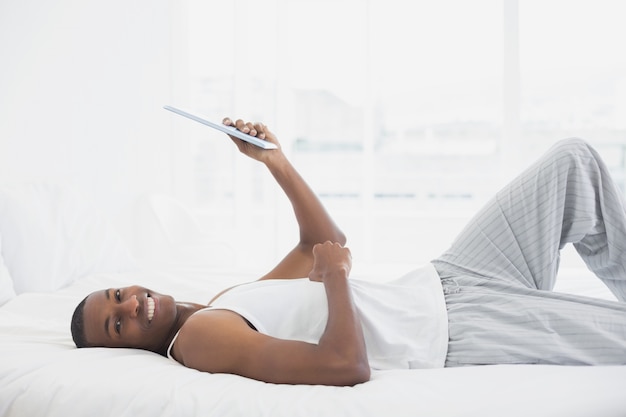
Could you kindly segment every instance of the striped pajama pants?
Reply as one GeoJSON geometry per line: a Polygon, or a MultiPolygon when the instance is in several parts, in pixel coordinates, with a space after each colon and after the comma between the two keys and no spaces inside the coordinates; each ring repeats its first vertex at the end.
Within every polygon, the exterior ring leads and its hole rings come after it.
{"type": "Polygon", "coordinates": [[[448,311],[449,325],[449,342],[446,366],[458,366],[478,364],[532,363],[577,365],[626,364],[626,297],[626,215],[621,197],[604,164],[595,150],[581,139],[567,139],[556,144],[539,160],[503,189],[477,214],[445,253],[432,262],[441,277],[448,311]],[[602,280],[621,302],[604,300],[553,292],[559,264],[559,250],[571,242],[590,270],[602,280]]]}

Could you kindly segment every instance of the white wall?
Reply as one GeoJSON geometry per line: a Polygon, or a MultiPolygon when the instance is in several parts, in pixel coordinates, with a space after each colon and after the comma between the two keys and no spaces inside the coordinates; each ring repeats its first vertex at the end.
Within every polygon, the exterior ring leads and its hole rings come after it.
{"type": "Polygon", "coordinates": [[[0,9],[0,181],[45,180],[71,184],[97,202],[109,215],[114,216],[140,194],[157,191],[169,191],[171,187],[170,117],[161,107],[169,101],[171,93],[170,0],[101,1],[91,0],[1,0],[0,9]]]}
{"type": "MultiPolygon", "coordinates": [[[[297,135],[292,133],[291,87],[298,88],[316,72],[331,78],[311,81],[322,89],[353,84],[358,92],[374,89],[366,81],[388,80],[411,86],[414,80],[432,83],[432,74],[446,68],[446,79],[434,84],[432,90],[418,89],[403,102],[390,95],[388,102],[402,105],[407,115],[420,115],[424,126],[475,115],[482,98],[495,133],[500,131],[500,3],[492,0],[463,5],[474,12],[488,42],[469,37],[455,22],[440,17],[445,6],[424,2],[299,2],[300,8],[287,0],[135,0],[131,1],[59,0],[0,0],[0,182],[39,179],[72,184],[92,198],[113,218],[126,211],[139,196],[162,192],[173,194],[193,206],[193,186],[210,182],[224,202],[211,194],[205,206],[211,234],[233,238],[241,257],[251,264],[250,253],[269,259],[257,249],[262,246],[275,260],[296,237],[295,224],[286,222],[290,210],[282,196],[278,200],[266,189],[262,221],[236,215],[250,206],[252,170],[227,141],[216,141],[208,132],[162,110],[162,104],[204,104],[208,109],[224,107],[219,113],[255,118],[257,108],[265,122],[275,127],[286,149],[297,135]],[[349,10],[359,4],[361,22],[349,27],[335,13],[324,14],[323,26],[331,23],[350,34],[342,43],[327,35],[325,47],[302,49],[300,39],[320,42],[297,17],[319,9],[321,3],[330,10],[349,10]],[[442,94],[442,85],[454,92],[468,70],[460,65],[448,65],[444,58],[466,53],[480,53],[471,67],[496,81],[472,88],[464,102],[457,95],[442,94]],[[445,42],[438,36],[420,38],[410,25],[397,25],[397,4],[420,8],[422,16],[450,38],[445,42]],[[369,75],[348,77],[350,69],[366,60],[388,62],[376,57],[401,57],[407,44],[412,48],[402,66],[371,67],[369,75]],[[368,16],[367,4],[378,4],[394,31],[381,26],[366,36],[359,35],[375,20],[368,16]],[[189,136],[208,136],[203,149],[216,146],[202,155],[191,149],[189,136]],[[197,160],[207,167],[200,179],[191,172],[197,160]],[[343,54],[351,43],[356,44],[357,60],[343,54]],[[224,80],[224,85],[206,86],[209,76],[224,80]],[[249,65],[263,49],[264,65],[249,65]],[[256,31],[259,15],[270,28],[256,31]],[[260,232],[250,230],[249,223],[264,227],[260,232]],[[221,52],[219,64],[208,52],[221,52]],[[430,71],[414,77],[413,71],[423,68],[430,71]],[[284,212],[273,208],[277,201],[285,206],[284,212]],[[276,247],[266,242],[271,232],[276,247]],[[472,45],[468,50],[456,37],[472,45]],[[395,77],[397,68],[407,77],[395,77]],[[435,110],[449,118],[440,120],[435,110]],[[250,248],[241,248],[243,238],[250,248]],[[336,71],[329,63],[348,72],[336,71]],[[497,86],[489,95],[488,85],[497,86]]],[[[539,96],[528,92],[544,92],[562,72],[545,70],[548,55],[558,65],[563,59],[563,50],[572,51],[570,59],[577,63],[599,44],[606,53],[592,56],[595,67],[610,67],[623,74],[623,54],[614,53],[623,37],[623,27],[606,16],[621,16],[622,3],[605,1],[587,9],[590,2],[550,2],[552,10],[542,2],[506,0],[505,16],[511,21],[519,3],[520,43],[509,33],[505,44],[519,49],[520,60],[509,57],[508,70],[535,62],[537,83],[522,70],[521,77],[504,77],[510,85],[503,113],[515,115],[507,130],[521,129],[520,115],[559,109],[554,115],[532,119],[531,126],[558,126],[544,135],[552,139],[579,134],[566,122],[593,107],[576,105],[593,101],[598,109],[611,108],[611,104],[582,90],[571,100],[562,94],[571,84],[539,96]],[[582,19],[571,17],[561,22],[561,3],[583,16],[592,16],[605,31],[587,31],[590,42],[579,54],[580,42],[566,42],[568,33],[577,33],[582,19]],[[537,31],[537,9],[551,10],[543,31],[537,31]],[[551,32],[553,21],[559,21],[558,37],[551,32]],[[538,54],[541,44],[555,45],[538,54]],[[549,103],[538,110],[535,103],[549,103]]],[[[432,242],[405,237],[406,221],[399,224],[405,255],[395,250],[386,258],[378,248],[392,248],[392,226],[382,227],[377,217],[401,210],[384,204],[377,215],[368,196],[358,208],[340,199],[326,203],[350,236],[355,254],[362,241],[362,259],[414,259],[414,252],[426,257],[440,248],[432,242]],[[384,230],[380,239],[374,227],[384,230]]],[[[444,223],[450,233],[438,234],[446,246],[471,210],[445,219],[435,205],[435,221],[430,212],[414,215],[415,229],[423,231],[423,225],[444,223]]],[[[324,191],[317,157],[301,152],[292,158],[316,191],[324,191]]],[[[372,192],[369,164],[358,162],[353,178],[345,175],[345,192],[372,192]]],[[[543,135],[519,136],[528,150],[548,147],[543,135]]],[[[368,93],[363,128],[372,127],[375,95],[368,93]]],[[[347,123],[364,140],[368,163],[372,161],[372,138],[347,123]]],[[[609,132],[611,141],[623,144],[623,125],[616,116],[617,133],[609,132]]],[[[605,125],[582,137],[607,141],[605,125]]],[[[448,168],[443,164],[432,176],[434,187],[448,168]]],[[[584,85],[584,74],[575,73],[571,85],[584,85]]],[[[476,24],[467,15],[456,15],[470,27],[476,24]]],[[[346,157],[340,154],[333,156],[340,168],[346,157]]],[[[490,143],[512,135],[496,133],[490,143]]],[[[419,195],[428,195],[427,187],[420,183],[419,195]]],[[[427,138],[418,145],[441,144],[427,138]]],[[[327,120],[311,112],[310,120],[327,120]]],[[[318,156],[328,166],[329,154],[318,156]]],[[[402,113],[401,121],[415,121],[402,113]]],[[[409,200],[408,213],[416,211],[409,200]]],[[[617,94],[621,109],[625,100],[617,94]]],[[[387,85],[382,83],[381,92],[387,93],[387,85]]],[[[393,107],[385,113],[396,115],[393,107]]],[[[601,72],[592,76],[604,79],[601,72]]]]}

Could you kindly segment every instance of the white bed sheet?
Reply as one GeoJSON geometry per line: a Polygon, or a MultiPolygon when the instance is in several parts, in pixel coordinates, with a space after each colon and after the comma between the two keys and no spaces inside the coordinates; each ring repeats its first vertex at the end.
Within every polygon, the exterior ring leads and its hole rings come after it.
{"type": "Polygon", "coordinates": [[[252,276],[196,270],[181,270],[174,272],[93,275],[55,293],[23,293],[0,308],[0,416],[125,416],[340,416],[513,416],[622,417],[626,415],[626,366],[588,367],[570,367],[523,365],[507,365],[441,369],[374,372],[370,382],[353,387],[297,386],[269,384],[231,375],[209,374],[189,369],[153,353],[127,349],[75,349],[69,331],[69,321],[75,305],[91,290],[139,283],[155,290],[170,293],[178,299],[203,302],[227,285],[249,280],[252,276]]]}

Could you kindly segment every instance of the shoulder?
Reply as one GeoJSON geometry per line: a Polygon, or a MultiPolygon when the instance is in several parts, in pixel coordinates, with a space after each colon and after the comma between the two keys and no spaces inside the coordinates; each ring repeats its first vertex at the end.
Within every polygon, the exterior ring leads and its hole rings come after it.
{"type": "Polygon", "coordinates": [[[216,309],[201,311],[190,317],[181,328],[177,339],[172,349],[172,354],[175,359],[187,367],[210,372],[221,372],[223,367],[227,365],[236,353],[235,346],[242,346],[246,339],[253,336],[254,330],[249,327],[242,317],[232,311],[216,309]]]}

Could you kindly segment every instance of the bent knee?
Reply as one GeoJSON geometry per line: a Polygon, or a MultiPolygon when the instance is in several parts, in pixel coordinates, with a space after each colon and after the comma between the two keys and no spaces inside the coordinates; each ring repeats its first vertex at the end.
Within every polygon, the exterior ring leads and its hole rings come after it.
{"type": "Polygon", "coordinates": [[[576,137],[572,137],[564,139],[558,141],[554,144],[549,152],[568,156],[571,158],[577,158],[582,156],[586,157],[590,157],[594,159],[599,159],[598,153],[588,141],[584,139],[576,137]]]}
{"type": "Polygon", "coordinates": [[[577,137],[570,137],[568,138],[562,139],[556,142],[552,147],[559,148],[563,148],[575,150],[580,149],[588,149],[592,147],[587,140],[577,137]]]}

